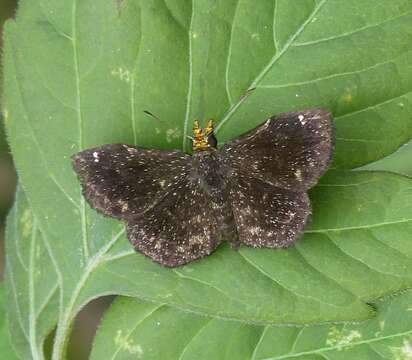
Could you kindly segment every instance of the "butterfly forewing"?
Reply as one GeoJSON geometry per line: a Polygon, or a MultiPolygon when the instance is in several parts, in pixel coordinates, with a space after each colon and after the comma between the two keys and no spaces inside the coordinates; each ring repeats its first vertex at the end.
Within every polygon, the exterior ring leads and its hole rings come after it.
{"type": "Polygon", "coordinates": [[[110,144],[86,150],[73,155],[74,167],[80,179],[84,195],[93,208],[108,216],[123,219],[132,218],[146,209],[155,206],[175,185],[181,178],[186,176],[190,170],[188,162],[189,156],[179,151],[167,151],[138,148],[122,144],[110,144]]]}
{"type": "Polygon", "coordinates": [[[224,204],[219,189],[219,182],[205,186],[205,180],[215,181],[214,173],[216,162],[208,157],[189,156],[177,151],[167,151],[143,149],[121,144],[113,144],[91,149],[78,153],[73,157],[75,169],[79,176],[84,194],[92,207],[109,216],[119,218],[127,221],[128,238],[137,250],[166,266],[178,266],[211,253],[221,241],[216,205],[220,209],[224,204]],[[212,192],[216,199],[212,198],[212,192]]]}
{"type": "Polygon", "coordinates": [[[272,117],[258,127],[228,143],[223,147],[222,152],[229,166],[239,173],[243,173],[270,183],[285,189],[304,190],[313,186],[330,164],[333,150],[333,128],[330,112],[322,109],[310,109],[306,111],[285,113],[272,117]]]}

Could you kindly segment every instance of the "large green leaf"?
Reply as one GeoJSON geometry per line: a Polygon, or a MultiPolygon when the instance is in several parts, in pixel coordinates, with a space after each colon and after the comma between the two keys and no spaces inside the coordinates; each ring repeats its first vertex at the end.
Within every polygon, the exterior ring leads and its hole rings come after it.
{"type": "Polygon", "coordinates": [[[334,168],[346,168],[368,163],[392,152],[412,136],[412,82],[411,1],[272,1],[148,1],[22,1],[16,22],[7,23],[5,58],[5,114],[12,150],[29,205],[21,194],[8,227],[9,305],[15,344],[23,358],[41,358],[43,337],[58,323],[53,359],[59,359],[64,351],[72,319],[81,307],[92,298],[109,293],[125,294],[164,303],[196,313],[255,323],[307,323],[364,319],[373,314],[366,302],[382,295],[410,286],[412,281],[412,265],[409,238],[412,217],[411,180],[390,174],[331,172],[311,194],[315,220],[298,246],[286,251],[243,249],[237,253],[224,246],[208,258],[176,270],[166,269],[133,252],[125,237],[123,224],[103,217],[88,208],[70,164],[70,155],[81,149],[105,143],[123,142],[163,148],[186,148],[186,139],[193,117],[214,117],[218,123],[218,135],[223,141],[253,127],[272,113],[311,106],[329,107],[336,116],[337,140],[334,168]],[[159,124],[143,116],[143,109],[150,110],[166,121],[159,124]],[[243,102],[238,101],[249,87],[257,87],[243,102]]]}
{"type": "Polygon", "coordinates": [[[338,173],[325,176],[311,194],[315,217],[304,237],[295,247],[285,251],[261,250],[244,248],[237,252],[224,245],[212,256],[179,269],[165,269],[131,250],[121,226],[114,227],[107,243],[92,256],[83,267],[66,270],[53,254],[60,256],[57,245],[40,226],[40,222],[20,192],[8,224],[7,244],[8,266],[9,306],[13,339],[23,358],[27,358],[29,353],[41,358],[43,340],[58,321],[56,354],[61,351],[68,334],[71,321],[80,308],[91,299],[103,294],[116,293],[134,296],[204,315],[237,320],[245,323],[293,324],[364,319],[373,315],[372,308],[365,304],[383,295],[412,286],[412,256],[409,236],[412,227],[411,190],[412,180],[388,173],[354,172],[338,173]]]}
{"type": "Polygon", "coordinates": [[[318,326],[288,327],[255,326],[238,322],[224,321],[214,318],[203,317],[180,311],[165,305],[145,302],[129,298],[118,298],[107,313],[98,331],[91,360],[106,359],[118,360],[135,359],[153,360],[157,359],[180,360],[202,359],[231,360],[275,360],[286,359],[309,360],[373,360],[382,359],[407,360],[412,358],[412,292],[408,291],[398,297],[379,300],[376,304],[380,314],[372,320],[359,324],[331,324],[318,326]]]}

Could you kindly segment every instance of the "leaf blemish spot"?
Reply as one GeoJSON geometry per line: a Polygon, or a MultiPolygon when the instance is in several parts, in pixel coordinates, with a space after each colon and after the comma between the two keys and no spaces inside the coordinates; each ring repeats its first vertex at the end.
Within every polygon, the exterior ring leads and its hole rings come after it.
{"type": "Polygon", "coordinates": [[[138,354],[139,358],[143,353],[143,350],[141,345],[137,344],[134,344],[133,341],[128,339],[128,335],[123,335],[123,331],[122,330],[118,330],[116,336],[114,340],[115,343],[119,348],[128,352],[131,354],[138,354]]]}
{"type": "Polygon", "coordinates": [[[9,125],[9,111],[6,109],[4,109],[3,113],[4,119],[4,123],[6,127],[9,125]]]}
{"type": "Polygon", "coordinates": [[[28,209],[26,209],[23,213],[20,220],[21,225],[22,229],[22,234],[24,238],[30,235],[32,227],[32,214],[30,210],[28,209]]]}
{"type": "Polygon", "coordinates": [[[253,33],[252,35],[251,33],[251,38],[256,40],[260,40],[260,35],[257,33],[253,33]]]}
{"type": "Polygon", "coordinates": [[[326,341],[326,345],[336,347],[341,351],[343,347],[348,348],[349,348],[351,343],[355,341],[356,339],[360,339],[362,337],[361,333],[357,330],[340,330],[335,327],[332,327],[328,333],[328,337],[326,341]]]}
{"type": "Polygon", "coordinates": [[[116,69],[113,69],[111,73],[113,76],[117,76],[122,81],[124,81],[128,83],[132,80],[131,79],[130,71],[121,67],[120,67],[116,69]]]}
{"type": "Polygon", "coordinates": [[[176,139],[180,138],[182,134],[181,133],[180,129],[176,128],[172,128],[174,129],[168,129],[166,132],[166,139],[168,143],[170,143],[175,139],[176,139]]]}
{"type": "Polygon", "coordinates": [[[410,343],[407,339],[403,339],[403,345],[400,347],[389,347],[392,352],[395,360],[412,360],[412,347],[410,343]]]}
{"type": "Polygon", "coordinates": [[[342,101],[346,103],[351,103],[353,100],[353,95],[351,93],[347,93],[342,96],[342,101]]]}

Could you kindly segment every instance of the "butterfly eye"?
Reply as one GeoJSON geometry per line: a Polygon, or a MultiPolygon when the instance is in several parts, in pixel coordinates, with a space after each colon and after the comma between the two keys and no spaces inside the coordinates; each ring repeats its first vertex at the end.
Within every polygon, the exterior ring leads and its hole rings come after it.
{"type": "Polygon", "coordinates": [[[216,148],[217,146],[217,140],[213,133],[212,133],[207,136],[207,139],[209,146],[216,148]]]}

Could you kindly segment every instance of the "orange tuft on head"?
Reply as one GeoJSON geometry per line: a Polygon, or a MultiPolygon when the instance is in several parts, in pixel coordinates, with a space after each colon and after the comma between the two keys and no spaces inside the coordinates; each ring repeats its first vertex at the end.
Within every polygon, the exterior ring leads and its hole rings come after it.
{"type": "Polygon", "coordinates": [[[215,145],[210,143],[209,138],[213,133],[213,120],[209,119],[211,120],[208,120],[207,125],[205,129],[202,129],[200,126],[199,120],[194,120],[192,147],[194,151],[198,151],[205,150],[211,147],[215,147],[213,146],[215,145]]]}

